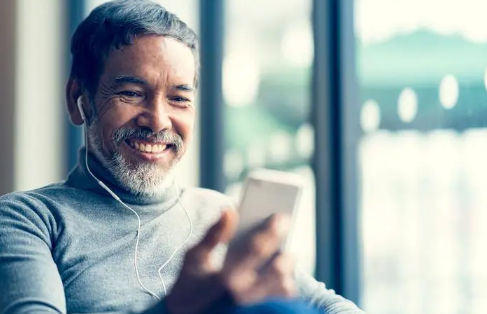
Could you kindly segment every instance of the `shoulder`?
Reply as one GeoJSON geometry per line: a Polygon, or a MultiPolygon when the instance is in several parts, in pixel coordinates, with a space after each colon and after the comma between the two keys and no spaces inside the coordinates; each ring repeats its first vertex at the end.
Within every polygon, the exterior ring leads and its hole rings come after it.
{"type": "Polygon", "coordinates": [[[54,220],[46,205],[38,195],[33,191],[24,191],[20,192],[15,192],[4,195],[0,197],[0,237],[5,241],[13,241],[12,237],[18,237],[23,234],[33,235],[41,239],[48,244],[50,243],[54,220]]]}
{"type": "Polygon", "coordinates": [[[46,193],[51,187],[49,186],[43,188],[34,190],[13,192],[0,197],[0,214],[6,211],[11,208],[16,208],[22,211],[23,209],[32,208],[41,208],[45,207],[45,203],[46,193]]]}
{"type": "MultiPolygon", "coordinates": [[[[69,190],[73,190],[62,182],[60,183],[53,184],[34,190],[13,192],[0,197],[0,212],[8,208],[16,208],[23,209],[21,208],[42,209],[46,209],[50,207],[50,204],[58,202],[61,196],[69,195],[69,190]]],[[[75,191],[71,192],[75,194],[75,191]]]]}
{"type": "Polygon", "coordinates": [[[59,195],[65,195],[69,188],[62,183],[57,183],[33,190],[14,192],[4,195],[0,197],[0,227],[4,230],[11,228],[17,228],[48,237],[53,231],[57,230],[57,225],[56,212],[58,211],[61,200],[59,195]]]}
{"type": "Polygon", "coordinates": [[[208,189],[198,188],[188,188],[181,191],[181,202],[189,209],[190,209],[195,220],[202,226],[208,226],[214,223],[219,217],[223,209],[236,208],[236,204],[232,198],[220,192],[208,189]]]}
{"type": "Polygon", "coordinates": [[[220,192],[213,190],[201,188],[187,188],[182,191],[181,197],[193,203],[196,203],[200,206],[204,207],[208,206],[213,207],[217,206],[224,207],[235,207],[236,205],[235,200],[224,194],[220,192]]]}

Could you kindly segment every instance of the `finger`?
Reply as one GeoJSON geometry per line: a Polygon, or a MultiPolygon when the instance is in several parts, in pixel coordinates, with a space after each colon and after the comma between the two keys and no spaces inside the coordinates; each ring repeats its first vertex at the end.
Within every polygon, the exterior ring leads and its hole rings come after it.
{"type": "Polygon", "coordinates": [[[280,297],[284,298],[293,297],[296,292],[294,280],[294,269],[295,265],[294,258],[290,255],[282,253],[275,256],[260,273],[259,277],[255,284],[257,290],[261,290],[260,294],[264,293],[266,298],[275,297],[280,297]]]}
{"type": "Polygon", "coordinates": [[[219,243],[228,243],[233,236],[235,232],[237,225],[238,219],[238,215],[237,211],[233,208],[227,208],[222,211],[220,218],[210,229],[207,234],[200,243],[205,246],[215,246],[219,243]]]}
{"type": "Polygon", "coordinates": [[[265,263],[279,250],[283,240],[289,230],[290,220],[288,216],[283,214],[275,214],[249,233],[236,242],[229,250],[224,268],[236,268],[241,270],[243,268],[252,269],[256,270],[265,263]]]}
{"type": "Polygon", "coordinates": [[[258,302],[271,298],[293,298],[296,294],[296,290],[294,280],[294,259],[291,257],[284,254],[279,254],[274,258],[260,274],[254,284],[245,290],[232,289],[231,292],[237,303],[242,304],[246,304],[258,302]]]}
{"type": "Polygon", "coordinates": [[[237,223],[238,217],[236,210],[232,209],[226,209],[222,211],[220,219],[209,229],[204,237],[198,244],[188,251],[187,258],[196,262],[203,262],[209,259],[209,257],[214,248],[220,243],[227,243],[232,237],[235,231],[237,223]]]}
{"type": "Polygon", "coordinates": [[[281,277],[285,276],[290,277],[294,277],[295,263],[295,259],[291,254],[285,253],[278,253],[261,269],[259,278],[268,277],[281,277]]]}

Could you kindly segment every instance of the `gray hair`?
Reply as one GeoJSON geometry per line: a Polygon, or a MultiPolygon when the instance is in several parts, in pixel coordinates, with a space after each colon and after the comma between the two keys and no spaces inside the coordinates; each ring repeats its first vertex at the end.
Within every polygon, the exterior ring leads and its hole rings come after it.
{"type": "Polygon", "coordinates": [[[115,0],[103,4],[94,9],[89,15],[77,28],[72,38],[71,43],[72,64],[70,78],[78,80],[83,88],[87,89],[90,94],[94,95],[106,59],[112,50],[133,44],[136,37],[147,35],[157,35],[170,37],[179,41],[191,49],[194,57],[196,70],[194,82],[195,88],[198,84],[199,65],[198,38],[194,31],[190,28],[175,15],[169,12],[161,6],[149,0],[115,0]]]}

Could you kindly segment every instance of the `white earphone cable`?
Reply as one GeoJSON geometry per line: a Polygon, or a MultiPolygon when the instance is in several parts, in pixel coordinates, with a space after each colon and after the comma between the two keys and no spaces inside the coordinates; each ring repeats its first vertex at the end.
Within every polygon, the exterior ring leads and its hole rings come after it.
{"type": "MultiPolygon", "coordinates": [[[[88,162],[88,150],[86,146],[85,165],[90,175],[96,180],[98,184],[112,196],[115,200],[135,214],[137,218],[138,225],[136,237],[136,241],[134,257],[134,265],[137,279],[140,286],[148,293],[152,296],[160,300],[161,298],[154,293],[150,290],[142,283],[138,269],[138,250],[140,239],[141,221],[140,217],[137,212],[128,206],[107,186],[92,173],[89,167],[88,162]]],[[[85,140],[87,144],[88,142],[87,133],[85,129],[85,140]]]]}
{"type": "Polygon", "coordinates": [[[162,271],[168,263],[172,260],[179,250],[183,248],[184,245],[188,242],[192,235],[193,231],[193,224],[190,215],[181,201],[179,193],[177,195],[178,202],[183,209],[188,219],[190,226],[190,230],[188,235],[185,240],[180,246],[175,249],[169,258],[158,270],[158,274],[163,286],[164,292],[166,296],[167,294],[167,290],[166,285],[162,277],[161,271],[162,271]]]}
{"type": "MultiPolygon", "coordinates": [[[[134,264],[137,280],[140,286],[149,294],[159,300],[162,298],[147,288],[142,282],[138,268],[138,253],[140,240],[141,226],[141,220],[139,214],[133,209],[127,205],[106,185],[94,175],[89,167],[88,160],[88,135],[85,127],[85,165],[88,172],[93,179],[119,203],[136,215],[138,224],[134,257],[134,264]]],[[[193,232],[193,224],[190,215],[181,201],[176,184],[174,185],[177,195],[177,201],[184,211],[188,219],[190,226],[190,230],[188,235],[182,244],[175,249],[169,258],[158,270],[158,274],[163,286],[165,297],[167,294],[167,289],[161,273],[163,269],[185,245],[189,240],[193,232]]],[[[83,120],[86,120],[82,106],[79,102],[81,97],[78,100],[78,104],[83,120]]]]}

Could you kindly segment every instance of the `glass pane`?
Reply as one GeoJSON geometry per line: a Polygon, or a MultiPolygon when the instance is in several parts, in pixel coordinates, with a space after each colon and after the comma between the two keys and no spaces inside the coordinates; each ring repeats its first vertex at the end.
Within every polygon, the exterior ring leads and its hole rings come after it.
{"type": "Polygon", "coordinates": [[[313,131],[309,123],[309,112],[310,70],[313,54],[313,47],[310,20],[311,0],[288,0],[284,6],[280,0],[233,0],[225,2],[226,9],[225,45],[223,90],[226,103],[225,122],[226,151],[225,160],[225,173],[228,184],[227,193],[238,198],[242,182],[249,168],[262,167],[302,173],[307,178],[309,185],[305,193],[303,205],[298,212],[295,234],[291,241],[293,250],[299,257],[298,262],[307,272],[313,273],[315,260],[314,181],[309,162],[313,149],[313,131]]]}
{"type": "Polygon", "coordinates": [[[363,238],[363,274],[362,305],[367,312],[379,314],[440,313],[484,313],[487,306],[487,252],[485,248],[487,214],[487,165],[487,102],[486,83],[487,49],[487,20],[484,15],[487,5],[486,1],[393,0],[356,0],[356,33],[358,40],[358,60],[362,107],[360,117],[363,132],[359,149],[359,163],[361,171],[361,210],[363,238]]]}

